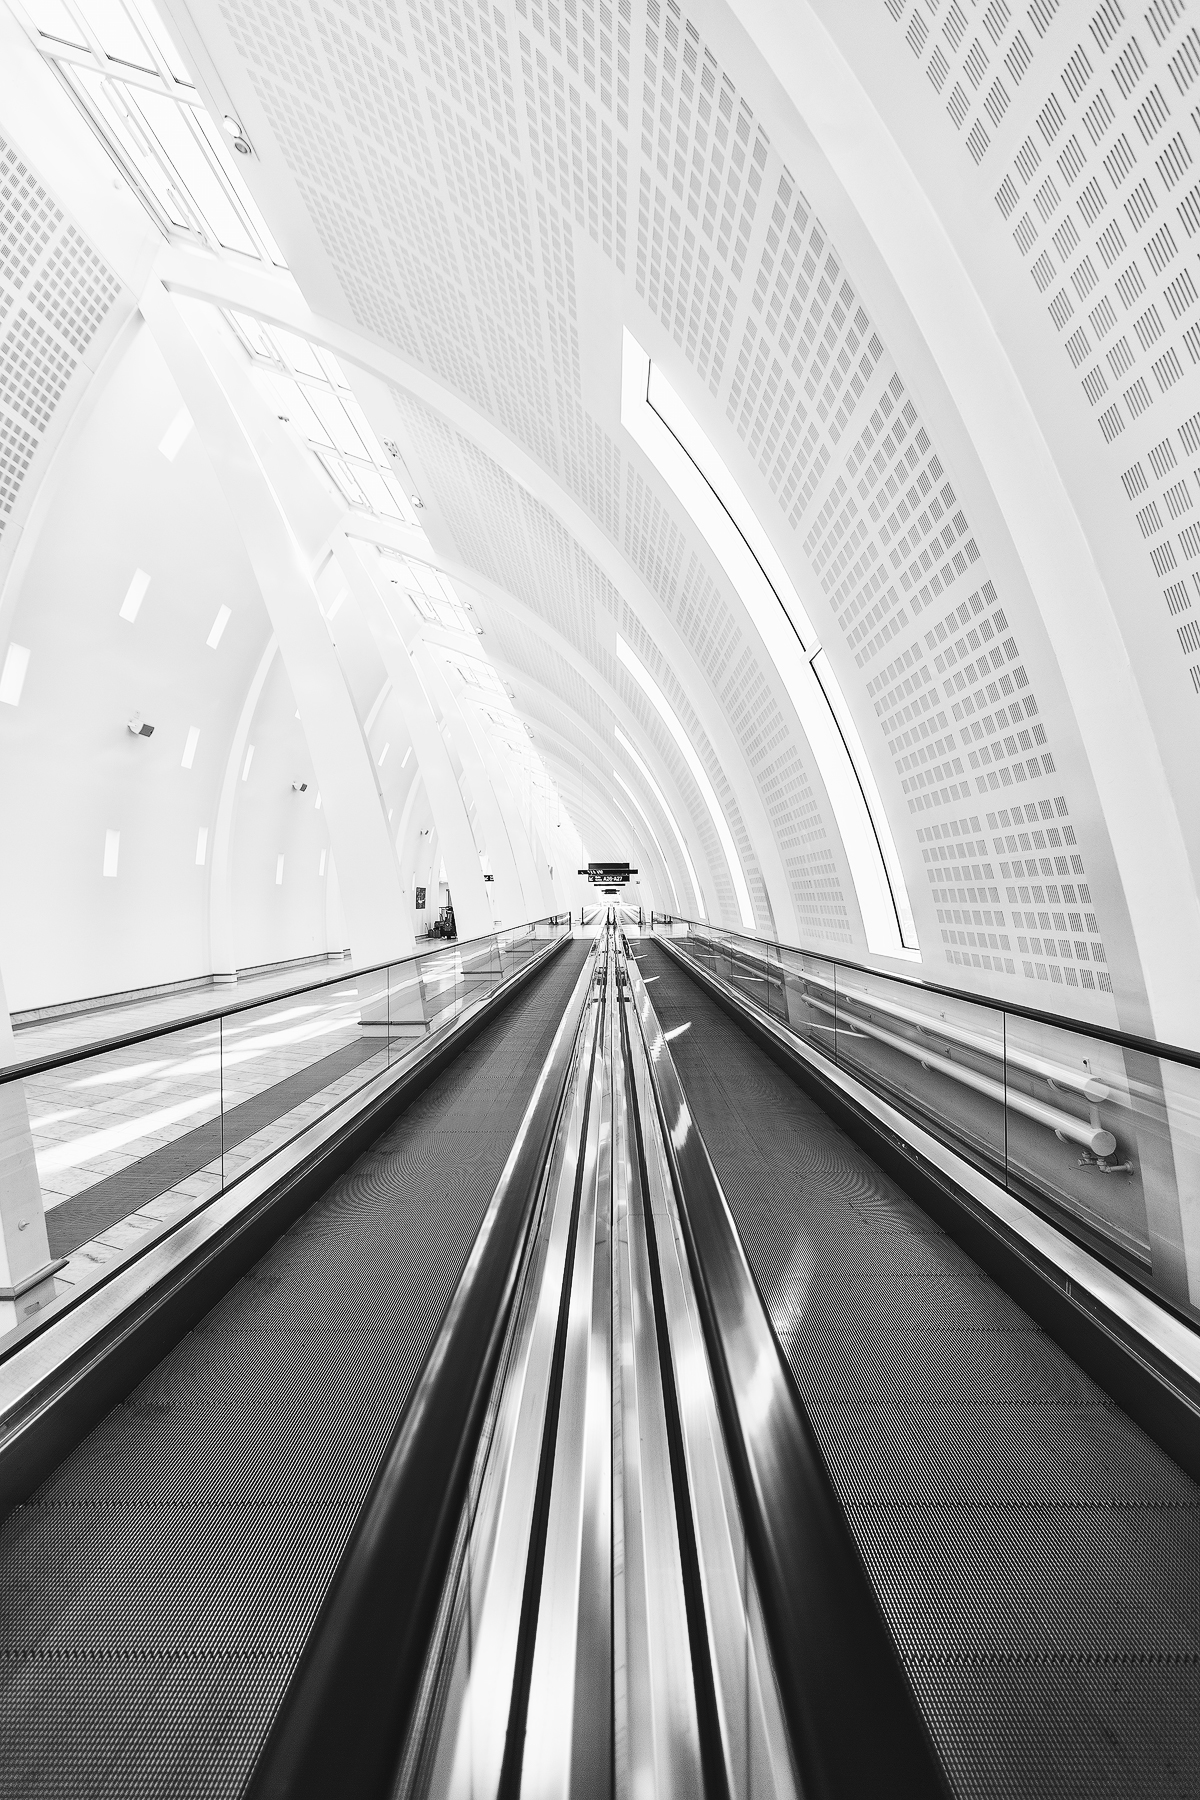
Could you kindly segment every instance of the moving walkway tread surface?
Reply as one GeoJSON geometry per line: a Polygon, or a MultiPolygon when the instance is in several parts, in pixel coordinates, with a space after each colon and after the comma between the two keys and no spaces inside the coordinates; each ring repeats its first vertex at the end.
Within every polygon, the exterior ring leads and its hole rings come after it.
{"type": "Polygon", "coordinates": [[[639,962],[665,1033],[690,1022],[669,1047],[735,1219],[754,1275],[815,1430],[870,1579],[954,1793],[970,1800],[1025,1796],[1195,1796],[1200,1793],[1200,1489],[900,1190],[662,949],[644,944],[639,962]]]}
{"type": "Polygon", "coordinates": [[[462,1271],[589,946],[575,941],[558,953],[253,1270],[0,1528],[0,1796],[234,1796],[242,1792],[311,1624],[462,1271]]]}

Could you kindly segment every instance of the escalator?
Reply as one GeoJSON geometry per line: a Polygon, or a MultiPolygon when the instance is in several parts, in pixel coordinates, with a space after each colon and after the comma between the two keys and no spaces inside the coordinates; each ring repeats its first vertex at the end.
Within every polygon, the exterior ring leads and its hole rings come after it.
{"type": "Polygon", "coordinates": [[[639,961],[684,1091],[734,1220],[764,1306],[950,1790],[959,1796],[1200,1795],[1200,1490],[1170,1457],[904,1192],[660,945],[647,945],[639,961]]]}
{"type": "Polygon", "coordinates": [[[620,932],[611,913],[593,942],[571,941],[0,1528],[2,1795],[351,1795],[410,1800],[458,1796],[776,1796],[1200,1795],[1200,1491],[664,949],[620,932]]]}
{"type": "Polygon", "coordinates": [[[467,1262],[591,947],[573,941],[501,1013],[375,1144],[5,1523],[0,1536],[1,1721],[0,1793],[28,1800],[41,1795],[236,1795],[242,1793],[467,1262]]]}

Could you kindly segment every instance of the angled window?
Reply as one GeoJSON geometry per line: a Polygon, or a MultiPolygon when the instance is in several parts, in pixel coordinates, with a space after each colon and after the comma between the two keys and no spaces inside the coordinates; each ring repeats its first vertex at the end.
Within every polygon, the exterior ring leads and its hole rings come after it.
{"type": "Polygon", "coordinates": [[[214,123],[171,36],[150,0],[27,0],[13,9],[163,233],[284,267],[284,259],[240,173],[235,145],[249,147],[233,119],[223,131],[214,123]]]}
{"type": "Polygon", "coordinates": [[[337,359],[328,350],[296,334],[230,308],[223,315],[254,363],[258,383],[278,416],[290,424],[315,455],[331,488],[347,505],[375,515],[414,525],[416,515],[393,471],[388,455],[373,431],[337,359]]]}
{"type": "Polygon", "coordinates": [[[743,603],[783,683],[807,737],[841,835],[870,951],[905,957],[920,956],[914,920],[890,824],[860,736],[808,613],[769,537],[747,499],[706,434],[656,366],[626,330],[622,374],[622,422],[670,486],[712,548],[743,603]]]}

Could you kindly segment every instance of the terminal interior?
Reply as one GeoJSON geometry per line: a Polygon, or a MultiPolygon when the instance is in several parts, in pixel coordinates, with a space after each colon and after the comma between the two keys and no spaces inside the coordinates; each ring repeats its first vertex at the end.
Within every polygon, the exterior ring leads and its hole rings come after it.
{"type": "Polygon", "coordinates": [[[849,1800],[882,1794],[964,1800],[1198,1800],[1200,1747],[1200,0],[213,0],[0,0],[0,1797],[421,1800],[849,1800]]]}

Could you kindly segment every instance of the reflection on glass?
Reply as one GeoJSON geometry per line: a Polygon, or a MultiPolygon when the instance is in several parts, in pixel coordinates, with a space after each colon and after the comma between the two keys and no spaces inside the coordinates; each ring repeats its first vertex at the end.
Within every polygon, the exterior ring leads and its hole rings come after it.
{"type": "Polygon", "coordinates": [[[813,1050],[828,1058],[1067,1232],[1177,1308],[1200,1319],[1200,1069],[1183,1053],[1173,1055],[976,999],[692,922],[674,922],[666,927],[690,956],[813,1050]]]}
{"type": "Polygon", "coordinates": [[[62,1308],[348,1101],[374,1079],[417,1055],[429,1036],[467,1014],[540,951],[570,932],[570,922],[548,919],[469,942],[445,945],[398,962],[229,1009],[206,1020],[140,1036],[129,1044],[64,1057],[49,1068],[0,1082],[0,1148],[10,1183],[26,1163],[32,1208],[44,1210],[50,1259],[62,1264],[16,1303],[0,1302],[0,1354],[33,1325],[62,1308]]]}

